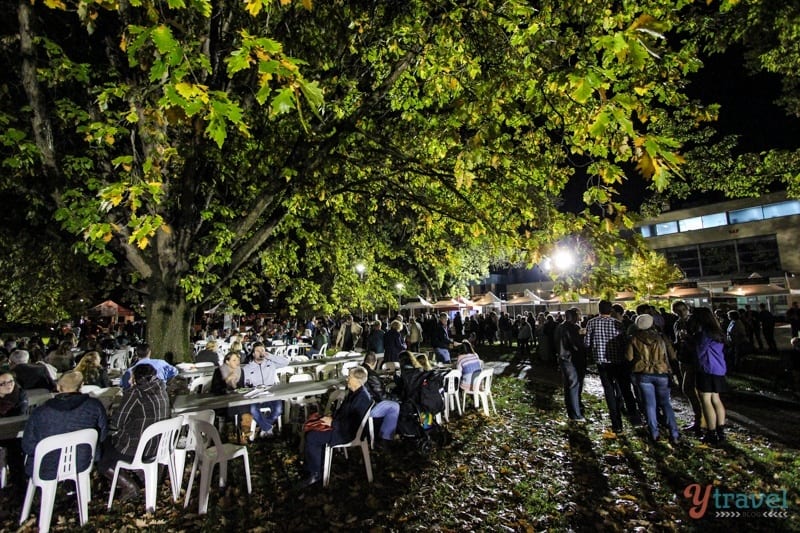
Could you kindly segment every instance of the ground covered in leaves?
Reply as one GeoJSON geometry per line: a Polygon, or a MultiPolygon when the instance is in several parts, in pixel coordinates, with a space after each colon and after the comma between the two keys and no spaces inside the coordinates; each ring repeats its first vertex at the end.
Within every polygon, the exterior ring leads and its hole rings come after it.
{"type": "MultiPolygon", "coordinates": [[[[487,417],[471,408],[447,425],[452,441],[421,457],[412,442],[401,443],[390,452],[372,452],[375,482],[368,484],[359,453],[335,456],[331,487],[295,491],[292,485],[300,478],[298,444],[287,438],[258,441],[249,445],[254,494],[247,496],[240,460],[230,466],[228,489],[212,492],[207,516],[197,516],[196,494],[187,509],[170,501],[168,481],[162,484],[156,513],[144,514],[144,498],[105,509],[108,483],[95,478],[88,531],[209,531],[231,526],[239,531],[588,531],[800,531],[800,462],[796,446],[782,444],[740,425],[732,426],[727,444],[712,449],[687,436],[676,446],[649,443],[642,428],[627,427],[623,435],[607,433],[608,419],[596,376],[587,379],[587,423],[568,423],[564,412],[557,372],[544,364],[519,361],[495,348],[494,356],[510,363],[493,384],[498,414],[487,417]],[[778,509],[783,516],[769,516],[759,495],[785,497],[788,509],[778,509]],[[758,509],[726,509],[715,503],[715,491],[718,499],[727,497],[762,504],[758,509]],[[701,513],[704,491],[710,491],[703,517],[693,518],[689,512],[701,513]],[[684,496],[688,486],[696,485],[697,502],[684,496]]],[[[51,530],[68,531],[79,529],[74,500],[60,488],[51,530]]],[[[16,530],[23,490],[0,491],[0,526],[5,531],[16,530]]],[[[676,398],[680,423],[688,423],[686,403],[676,398]]],[[[35,514],[20,529],[35,531],[35,514]]],[[[38,513],[38,497],[33,510],[38,513]]]]}

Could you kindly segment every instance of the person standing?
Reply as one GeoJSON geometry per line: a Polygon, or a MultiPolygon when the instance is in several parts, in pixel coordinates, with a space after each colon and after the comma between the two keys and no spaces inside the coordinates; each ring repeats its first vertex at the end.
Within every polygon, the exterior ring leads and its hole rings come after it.
{"type": "Polygon", "coordinates": [[[675,348],[681,373],[681,390],[688,399],[692,409],[694,417],[693,423],[685,427],[684,431],[694,432],[697,437],[701,436],[706,427],[699,395],[696,388],[697,356],[689,330],[689,323],[691,319],[691,310],[685,302],[680,300],[672,303],[672,310],[678,317],[674,325],[675,348]]]}
{"type": "Polygon", "coordinates": [[[775,317],[768,309],[765,303],[761,303],[759,306],[758,321],[760,322],[763,335],[766,343],[769,349],[772,354],[779,354],[775,339],[775,317]]]}
{"type": "Polygon", "coordinates": [[[449,335],[448,326],[448,317],[447,313],[443,312],[439,316],[439,321],[434,331],[432,341],[432,346],[437,357],[442,363],[450,363],[450,354],[449,350],[461,344],[453,341],[449,335]]]}
{"type": "Polygon", "coordinates": [[[362,326],[355,322],[354,321],[352,315],[346,315],[338,331],[335,345],[337,350],[348,351],[353,351],[358,342],[362,332],[362,326]]]}
{"type": "Polygon", "coordinates": [[[797,337],[800,332],[800,306],[797,301],[794,301],[791,306],[787,311],[786,316],[791,328],[791,338],[797,337]]]}
{"type": "Polygon", "coordinates": [[[411,316],[408,324],[409,330],[409,334],[406,340],[408,349],[413,352],[419,352],[420,346],[423,340],[423,332],[422,327],[415,317],[411,316]]]}
{"type": "Polygon", "coordinates": [[[693,314],[689,329],[694,336],[698,363],[698,369],[696,379],[696,387],[700,394],[703,414],[707,424],[707,429],[703,441],[709,444],[716,444],[725,439],[724,429],[726,420],[726,410],[718,394],[726,390],[726,382],[725,377],[727,369],[724,354],[724,342],[725,336],[718,322],[712,312],[707,308],[697,308],[693,314]]]}
{"type": "Polygon", "coordinates": [[[393,320],[391,323],[389,328],[384,337],[384,355],[383,362],[399,362],[399,354],[407,349],[407,347],[402,335],[403,323],[398,320],[393,320]]]}
{"type": "Polygon", "coordinates": [[[579,312],[578,308],[571,308],[565,311],[565,320],[557,326],[555,333],[555,343],[564,385],[564,398],[569,420],[584,421],[580,401],[586,369],[586,351],[583,341],[580,337],[579,312]]]}
{"type": "Polygon", "coordinates": [[[616,396],[617,388],[621,392],[630,422],[634,425],[640,425],[641,423],[631,385],[630,372],[624,358],[625,336],[622,323],[611,316],[612,304],[609,300],[601,300],[598,305],[599,315],[589,320],[587,324],[584,345],[591,353],[597,365],[605,399],[611,420],[613,432],[618,433],[622,431],[622,412],[616,396]]]}
{"type": "Polygon", "coordinates": [[[677,361],[676,355],[671,343],[667,342],[654,323],[652,315],[641,314],[635,320],[636,330],[627,346],[626,359],[634,364],[632,368],[634,381],[639,388],[644,405],[650,436],[654,442],[659,440],[659,425],[656,412],[659,408],[665,416],[670,433],[670,443],[677,443],[679,436],[675,415],[671,405],[670,390],[670,377],[671,370],[670,361],[677,361]]]}

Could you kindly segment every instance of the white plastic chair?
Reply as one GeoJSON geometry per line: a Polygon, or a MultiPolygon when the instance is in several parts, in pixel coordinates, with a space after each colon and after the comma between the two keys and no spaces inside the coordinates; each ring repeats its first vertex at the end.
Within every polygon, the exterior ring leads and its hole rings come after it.
{"type": "Polygon", "coordinates": [[[350,368],[351,369],[360,366],[360,363],[356,361],[348,361],[343,364],[340,372],[342,377],[345,377],[349,375],[350,368]]]}
{"type": "Polygon", "coordinates": [[[320,347],[320,348],[319,352],[311,356],[312,359],[320,359],[325,358],[327,353],[328,346],[327,342],[320,347]]]}
{"type": "Polygon", "coordinates": [[[123,371],[127,369],[129,365],[129,349],[123,349],[117,350],[112,354],[108,357],[108,369],[117,369],[123,371]]]}
{"type": "Polygon", "coordinates": [[[20,526],[29,518],[36,487],[41,489],[39,520],[39,532],[45,532],[49,531],[58,481],[70,480],[74,482],[78,507],[80,526],[85,525],[88,520],[88,503],[91,499],[90,475],[98,434],[96,430],[90,428],[51,436],[41,440],[36,446],[34,454],[33,476],[29,479],[20,519],[20,526]],[[60,451],[56,473],[56,478],[52,480],[44,480],[40,478],[40,469],[43,458],[51,451],[60,451]],[[89,446],[89,465],[83,471],[78,471],[77,458],[79,446],[89,446]]]}
{"type": "Polygon", "coordinates": [[[381,365],[381,370],[386,371],[392,371],[396,373],[400,371],[400,362],[390,361],[388,362],[383,362],[381,365]]]}
{"type": "Polygon", "coordinates": [[[314,367],[314,373],[317,377],[317,381],[323,381],[334,378],[338,375],[338,369],[336,364],[321,364],[314,367]]]}
{"type": "Polygon", "coordinates": [[[288,366],[287,367],[283,367],[276,369],[276,379],[281,383],[288,383],[289,377],[295,374],[295,368],[288,366]]]}
{"type": "Polygon", "coordinates": [[[179,492],[182,484],[187,456],[189,452],[195,453],[197,446],[195,435],[190,425],[190,420],[202,420],[213,424],[215,420],[215,413],[212,409],[182,414],[182,428],[181,433],[183,433],[183,427],[187,428],[186,436],[180,436],[176,445],[173,455],[175,463],[175,468],[178,478],[177,484],[179,492]]]}
{"type": "Polygon", "coordinates": [[[329,486],[333,451],[336,449],[342,449],[346,452],[347,448],[357,447],[361,449],[367,475],[368,482],[372,484],[373,476],[370,454],[370,446],[368,440],[364,438],[364,431],[367,424],[370,419],[372,409],[374,405],[374,401],[367,410],[361,422],[353,440],[347,443],[335,445],[327,444],[325,448],[323,471],[323,487],[329,486]]]}
{"type": "Polygon", "coordinates": [[[154,512],[156,505],[158,486],[158,465],[163,464],[168,465],[173,499],[176,503],[179,499],[179,487],[175,468],[174,453],[184,417],[179,416],[150,424],[143,432],[133,458],[130,462],[120,460],[116,463],[110,491],[107,509],[111,509],[117,481],[120,469],[131,470],[143,470],[145,479],[145,500],[147,512],[154,512]],[[145,458],[144,456],[147,445],[151,439],[158,439],[157,451],[154,457],[145,458]]]}
{"type": "Polygon", "coordinates": [[[190,393],[202,393],[207,392],[211,385],[213,375],[207,375],[205,376],[201,376],[194,378],[188,387],[190,393]]]}
{"type": "Polygon", "coordinates": [[[206,514],[208,505],[210,482],[215,464],[219,464],[219,487],[225,487],[227,480],[227,462],[238,457],[243,457],[248,494],[252,492],[248,450],[246,446],[229,443],[222,443],[217,429],[211,424],[203,420],[190,419],[190,426],[195,435],[197,446],[195,457],[186,492],[184,507],[188,507],[195,473],[200,468],[200,484],[198,498],[198,514],[206,514]]]}
{"type": "Polygon", "coordinates": [[[298,346],[294,345],[291,345],[287,347],[286,352],[287,357],[292,358],[300,355],[300,350],[298,346]]]}
{"type": "Polygon", "coordinates": [[[454,409],[454,404],[460,417],[463,414],[461,404],[459,397],[460,381],[462,377],[461,370],[455,369],[447,373],[444,378],[444,397],[445,401],[444,414],[445,421],[449,422],[449,415],[454,409]]]}
{"type": "Polygon", "coordinates": [[[492,395],[491,388],[494,373],[492,369],[483,369],[473,381],[472,391],[463,390],[462,403],[466,410],[466,399],[468,395],[473,397],[476,409],[482,405],[484,414],[489,416],[489,403],[496,415],[496,410],[492,395]]]}

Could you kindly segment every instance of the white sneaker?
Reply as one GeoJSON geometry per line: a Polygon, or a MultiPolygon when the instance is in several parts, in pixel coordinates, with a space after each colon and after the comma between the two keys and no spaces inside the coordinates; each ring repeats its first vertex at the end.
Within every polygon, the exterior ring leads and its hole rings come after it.
{"type": "Polygon", "coordinates": [[[260,438],[269,438],[274,436],[274,433],[272,429],[268,430],[270,431],[266,431],[262,430],[259,435],[260,438]]]}

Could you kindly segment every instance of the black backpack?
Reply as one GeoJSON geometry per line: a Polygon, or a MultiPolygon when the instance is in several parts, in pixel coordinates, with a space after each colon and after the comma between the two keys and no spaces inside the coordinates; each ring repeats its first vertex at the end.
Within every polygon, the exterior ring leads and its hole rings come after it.
{"type": "Polygon", "coordinates": [[[417,387],[412,399],[419,407],[421,411],[435,414],[444,411],[444,400],[443,396],[444,384],[444,373],[434,370],[422,372],[417,387]]]}

